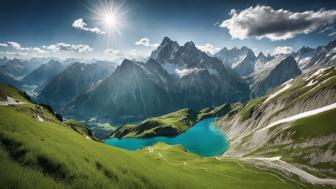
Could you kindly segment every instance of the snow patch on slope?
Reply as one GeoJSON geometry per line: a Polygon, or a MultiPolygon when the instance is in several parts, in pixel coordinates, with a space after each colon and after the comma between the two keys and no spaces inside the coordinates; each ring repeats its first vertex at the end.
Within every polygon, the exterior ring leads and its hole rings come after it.
{"type": "Polygon", "coordinates": [[[298,120],[299,119],[311,116],[327,111],[331,110],[336,108],[336,103],[334,103],[323,107],[312,110],[297,114],[293,116],[288,117],[283,119],[281,119],[272,123],[261,129],[259,130],[266,130],[280,124],[286,123],[298,120]]]}
{"type": "Polygon", "coordinates": [[[305,78],[303,78],[307,81],[315,77],[319,77],[322,76],[324,71],[330,68],[322,68],[320,69],[319,69],[316,71],[311,75],[305,78]]]}
{"type": "Polygon", "coordinates": [[[315,80],[312,80],[305,86],[308,87],[315,85],[318,81],[319,80],[313,81],[315,80]]]}
{"type": "Polygon", "coordinates": [[[176,73],[177,75],[176,70],[181,70],[186,68],[186,66],[184,65],[179,65],[168,63],[166,63],[162,65],[163,68],[167,73],[171,75],[176,75],[176,73]]]}
{"type": "Polygon", "coordinates": [[[283,86],[281,89],[274,93],[269,96],[265,101],[265,103],[268,102],[268,101],[282,93],[288,89],[293,85],[289,83],[294,79],[291,79],[281,85],[282,86],[283,86]]]}
{"type": "Polygon", "coordinates": [[[194,68],[190,69],[181,69],[183,70],[176,69],[175,71],[180,78],[181,78],[195,72],[198,72],[204,70],[204,69],[197,68],[194,68]]]}

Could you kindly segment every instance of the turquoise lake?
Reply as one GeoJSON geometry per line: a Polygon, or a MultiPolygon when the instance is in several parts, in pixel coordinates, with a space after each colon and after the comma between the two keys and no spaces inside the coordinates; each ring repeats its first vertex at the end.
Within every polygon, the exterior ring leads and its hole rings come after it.
{"type": "Polygon", "coordinates": [[[129,150],[135,150],[152,145],[158,142],[162,142],[173,145],[178,144],[182,145],[187,151],[197,154],[201,156],[214,156],[223,154],[228,148],[228,143],[226,135],[222,131],[222,130],[214,125],[215,118],[209,118],[198,122],[192,127],[185,132],[175,137],[162,137],[142,138],[110,139],[105,141],[105,143],[113,146],[123,148],[129,150]]]}

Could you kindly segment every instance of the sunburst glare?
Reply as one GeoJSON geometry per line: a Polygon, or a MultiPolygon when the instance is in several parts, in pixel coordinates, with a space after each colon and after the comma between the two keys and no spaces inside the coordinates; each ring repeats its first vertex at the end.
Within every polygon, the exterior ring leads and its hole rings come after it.
{"type": "Polygon", "coordinates": [[[116,33],[120,35],[122,35],[122,30],[125,26],[125,18],[126,10],[123,6],[123,1],[117,1],[105,0],[103,1],[99,1],[96,5],[95,4],[91,10],[94,13],[93,18],[97,21],[100,26],[107,34],[111,34],[116,33]]]}

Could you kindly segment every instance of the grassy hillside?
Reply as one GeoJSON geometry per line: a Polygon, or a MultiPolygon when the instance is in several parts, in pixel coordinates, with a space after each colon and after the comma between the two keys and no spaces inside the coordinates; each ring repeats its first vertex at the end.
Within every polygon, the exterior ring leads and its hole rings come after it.
{"type": "MultiPolygon", "coordinates": [[[[135,152],[131,152],[109,146],[84,137],[81,132],[77,132],[72,128],[52,117],[53,115],[41,107],[27,102],[27,104],[4,106],[0,106],[0,188],[133,188],[221,188],[225,187],[232,188],[270,188],[302,188],[303,186],[289,179],[296,179],[295,177],[283,175],[273,170],[259,168],[236,160],[229,159],[221,161],[211,158],[201,158],[195,155],[187,153],[179,146],[170,146],[163,144],[156,144],[153,148],[135,152]],[[34,116],[36,109],[41,109],[37,114],[45,119],[41,120],[34,116]]],[[[305,185],[316,189],[320,186],[305,185]]]]}
{"type": "Polygon", "coordinates": [[[11,97],[18,100],[25,102],[28,102],[29,100],[29,98],[24,92],[20,91],[9,85],[0,83],[0,100],[2,100],[2,101],[7,99],[7,96],[11,97]]]}
{"type": "Polygon", "coordinates": [[[94,140],[99,140],[97,139],[93,136],[91,131],[87,128],[80,122],[76,120],[70,119],[72,120],[68,120],[64,121],[64,123],[78,133],[87,138],[90,138],[94,140]]]}
{"type": "Polygon", "coordinates": [[[112,137],[120,138],[139,137],[167,136],[176,135],[183,132],[192,126],[197,120],[197,113],[192,111],[191,109],[181,109],[181,110],[168,114],[158,117],[149,118],[143,121],[137,125],[125,125],[117,129],[112,135],[112,137]]]}

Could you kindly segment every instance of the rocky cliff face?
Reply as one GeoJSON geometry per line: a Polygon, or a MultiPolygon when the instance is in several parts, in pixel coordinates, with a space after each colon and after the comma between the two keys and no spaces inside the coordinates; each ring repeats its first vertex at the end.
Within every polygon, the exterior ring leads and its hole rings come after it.
{"type": "Polygon", "coordinates": [[[266,95],[250,101],[237,111],[222,117],[218,120],[217,124],[220,125],[228,136],[230,141],[230,149],[224,154],[228,156],[262,156],[266,157],[273,156],[282,156],[284,160],[294,163],[301,167],[305,167],[310,171],[317,172],[322,171],[326,174],[331,175],[336,175],[336,170],[332,169],[328,170],[320,167],[322,165],[331,165],[336,160],[334,155],[336,147],[336,143],[335,139],[336,133],[334,129],[321,134],[314,134],[327,129],[334,121],[322,121],[329,118],[324,114],[319,114],[313,118],[317,120],[314,125],[322,128],[316,128],[316,130],[310,130],[315,127],[309,127],[309,123],[301,123],[308,119],[313,119],[309,116],[299,121],[295,121],[295,117],[301,117],[305,115],[308,110],[311,113],[317,112],[329,105],[336,103],[336,66],[325,69],[315,70],[304,75],[299,76],[283,84],[266,95]],[[299,134],[300,138],[295,136],[299,134]]]}
{"type": "Polygon", "coordinates": [[[214,55],[216,57],[223,61],[224,65],[230,67],[234,70],[241,76],[247,76],[254,72],[257,59],[255,55],[252,50],[246,47],[242,47],[241,49],[235,48],[233,48],[229,50],[226,48],[224,48],[220,51],[214,55]]]}

